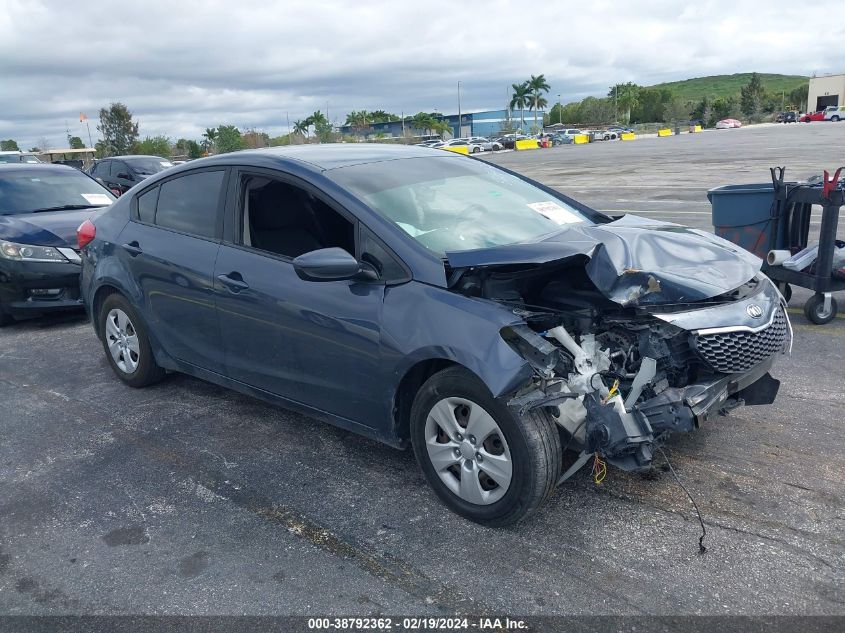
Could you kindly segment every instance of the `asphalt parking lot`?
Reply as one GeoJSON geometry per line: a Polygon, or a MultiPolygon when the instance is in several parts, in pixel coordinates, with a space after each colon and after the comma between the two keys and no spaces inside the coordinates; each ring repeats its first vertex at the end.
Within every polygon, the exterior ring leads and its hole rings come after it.
{"type": "MultiPolygon", "coordinates": [[[[841,315],[827,326],[812,326],[799,310],[808,293],[796,289],[791,306],[796,338],[792,355],[781,359],[773,372],[783,383],[775,405],[740,409],[668,444],[667,453],[699,504],[707,525],[707,554],[698,555],[699,526],[686,496],[668,473],[658,467],[649,477],[611,470],[600,486],[584,471],[561,487],[545,508],[527,522],[508,529],[487,529],[464,521],[443,508],[426,485],[413,456],[190,378],[175,375],[149,390],[131,390],[114,377],[92,330],[80,315],[17,323],[0,331],[0,612],[6,614],[440,614],[453,612],[535,614],[845,614],[845,439],[843,413],[845,322],[841,315]]],[[[769,166],[784,165],[797,178],[839,165],[845,123],[763,127],[499,155],[489,158],[610,212],[633,210],[644,215],[709,228],[708,187],[767,180],[769,166]]]]}

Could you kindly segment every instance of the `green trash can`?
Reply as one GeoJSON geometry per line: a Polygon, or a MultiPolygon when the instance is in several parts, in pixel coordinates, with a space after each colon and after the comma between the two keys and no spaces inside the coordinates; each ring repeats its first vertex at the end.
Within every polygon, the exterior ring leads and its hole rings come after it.
{"type": "Polygon", "coordinates": [[[712,222],[715,234],[747,250],[764,259],[770,250],[782,248],[786,241],[786,228],[783,222],[778,222],[778,236],[772,236],[772,229],[777,211],[772,183],[756,184],[729,185],[709,190],[707,196],[712,208],[712,222]]]}

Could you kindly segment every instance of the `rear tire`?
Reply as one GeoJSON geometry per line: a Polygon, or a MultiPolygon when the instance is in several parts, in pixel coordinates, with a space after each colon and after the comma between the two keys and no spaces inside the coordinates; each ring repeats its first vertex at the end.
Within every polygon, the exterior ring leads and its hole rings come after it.
{"type": "Polygon", "coordinates": [[[119,294],[111,294],[104,300],[98,316],[99,332],[106,356],[116,375],[129,386],[139,388],[153,384],[163,379],[166,373],[156,362],[149,341],[147,330],[142,320],[126,298],[119,294]]]}
{"type": "Polygon", "coordinates": [[[493,527],[505,526],[518,522],[537,509],[553,491],[562,466],[560,437],[554,420],[545,409],[534,409],[518,420],[505,405],[494,398],[484,384],[472,373],[461,367],[451,367],[432,376],[419,390],[411,410],[411,437],[416,458],[428,481],[440,499],[454,512],[474,522],[493,527]]]}

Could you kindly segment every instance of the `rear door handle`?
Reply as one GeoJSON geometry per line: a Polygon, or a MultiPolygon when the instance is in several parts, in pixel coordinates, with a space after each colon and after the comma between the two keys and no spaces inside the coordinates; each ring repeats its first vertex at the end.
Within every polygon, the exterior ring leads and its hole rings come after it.
{"type": "Polygon", "coordinates": [[[122,245],[122,248],[128,252],[133,257],[138,255],[143,252],[137,240],[132,242],[128,243],[122,245]]]}
{"type": "Polygon", "coordinates": [[[233,273],[217,275],[217,279],[227,287],[231,291],[235,293],[250,287],[243,279],[240,273],[232,272],[233,273]]]}

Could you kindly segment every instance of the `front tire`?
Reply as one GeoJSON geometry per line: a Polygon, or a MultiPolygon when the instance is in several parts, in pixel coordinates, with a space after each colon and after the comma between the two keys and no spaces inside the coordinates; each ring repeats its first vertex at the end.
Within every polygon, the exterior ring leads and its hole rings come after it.
{"type": "Polygon", "coordinates": [[[166,372],[155,362],[145,325],[133,307],[121,294],[111,294],[104,300],[99,315],[99,329],[106,356],[116,375],[129,386],[139,388],[153,384],[164,378],[166,372]]]}
{"type": "Polygon", "coordinates": [[[473,374],[461,367],[453,367],[435,374],[422,386],[415,399],[411,413],[411,438],[417,460],[430,485],[443,502],[456,513],[475,522],[493,527],[509,525],[518,522],[538,508],[554,489],[562,464],[560,438],[554,420],[545,409],[535,409],[518,420],[505,405],[495,399],[484,384],[473,374]]]}

